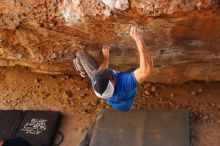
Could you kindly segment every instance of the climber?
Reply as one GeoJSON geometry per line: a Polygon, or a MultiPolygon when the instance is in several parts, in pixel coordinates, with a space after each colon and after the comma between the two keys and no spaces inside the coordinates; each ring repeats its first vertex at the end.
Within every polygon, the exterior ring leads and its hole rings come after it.
{"type": "Polygon", "coordinates": [[[120,72],[110,69],[109,68],[109,46],[103,46],[102,51],[104,57],[103,62],[99,67],[94,59],[85,51],[78,51],[76,57],[73,62],[77,70],[80,71],[82,76],[84,77],[86,72],[89,77],[90,77],[95,94],[97,96],[106,100],[108,104],[110,104],[113,108],[123,112],[130,111],[132,107],[137,92],[137,88],[138,84],[141,84],[144,80],[150,76],[153,70],[153,61],[147,47],[146,47],[140,31],[137,27],[132,27],[130,31],[130,35],[136,43],[137,47],[140,57],[140,64],[138,68],[132,72],[120,72]]]}

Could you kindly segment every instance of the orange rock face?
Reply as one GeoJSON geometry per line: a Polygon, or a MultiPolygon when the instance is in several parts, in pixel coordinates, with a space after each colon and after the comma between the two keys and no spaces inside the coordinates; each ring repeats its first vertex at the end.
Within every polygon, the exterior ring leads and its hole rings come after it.
{"type": "Polygon", "coordinates": [[[76,73],[72,65],[72,60],[77,50],[85,49],[91,53],[99,63],[102,59],[101,50],[102,45],[107,44],[111,44],[111,52],[110,66],[117,70],[127,70],[130,68],[137,67],[139,63],[139,56],[134,42],[129,35],[130,26],[136,26],[140,27],[143,33],[144,39],[154,59],[155,68],[154,73],[148,80],[153,82],[178,83],[193,80],[220,81],[220,4],[219,0],[194,0],[186,2],[179,0],[130,0],[48,0],[18,0],[14,1],[2,0],[0,2],[0,66],[9,66],[18,65],[30,67],[35,71],[54,74],[57,73],[76,73]]]}

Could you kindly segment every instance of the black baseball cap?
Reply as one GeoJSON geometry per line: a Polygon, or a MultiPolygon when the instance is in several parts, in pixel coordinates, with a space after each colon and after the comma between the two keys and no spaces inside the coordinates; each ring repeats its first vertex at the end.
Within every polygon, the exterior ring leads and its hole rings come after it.
{"type": "Polygon", "coordinates": [[[111,97],[112,97],[114,90],[114,86],[111,81],[110,79],[110,75],[111,75],[107,69],[103,70],[100,70],[96,71],[96,72],[93,78],[94,83],[93,86],[94,91],[97,96],[101,98],[107,99],[111,97]]]}

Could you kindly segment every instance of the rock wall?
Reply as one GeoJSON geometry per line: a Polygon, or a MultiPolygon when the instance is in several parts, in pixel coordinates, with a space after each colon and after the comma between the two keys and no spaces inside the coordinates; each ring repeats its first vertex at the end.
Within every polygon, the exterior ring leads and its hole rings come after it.
{"type": "Polygon", "coordinates": [[[117,70],[127,70],[138,66],[139,60],[139,56],[134,42],[129,35],[130,26],[138,26],[142,30],[145,41],[154,59],[155,68],[154,73],[148,80],[153,82],[178,83],[194,80],[220,81],[220,0],[119,0],[20,0],[0,0],[0,66],[11,66],[18,65],[30,67],[34,71],[53,74],[64,73],[77,73],[72,66],[72,60],[77,50],[84,49],[88,51],[100,62],[102,58],[101,49],[102,45],[107,44],[111,45],[110,56],[110,66],[117,70]]]}

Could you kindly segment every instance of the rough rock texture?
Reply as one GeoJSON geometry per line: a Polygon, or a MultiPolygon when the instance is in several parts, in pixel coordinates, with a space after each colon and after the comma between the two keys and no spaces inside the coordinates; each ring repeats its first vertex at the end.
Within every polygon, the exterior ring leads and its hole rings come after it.
{"type": "Polygon", "coordinates": [[[134,42],[129,35],[130,26],[139,26],[143,33],[146,44],[147,44],[154,59],[155,67],[154,73],[149,79],[149,81],[156,82],[168,82],[177,83],[192,80],[220,81],[220,0],[121,0],[120,0],[20,0],[0,0],[0,66],[9,66],[18,65],[30,67],[35,71],[54,74],[57,73],[76,73],[72,66],[72,60],[77,50],[84,49],[88,51],[100,62],[102,58],[101,51],[102,44],[111,44],[111,52],[110,66],[119,70],[126,70],[137,66],[139,62],[138,53],[134,42]]]}

